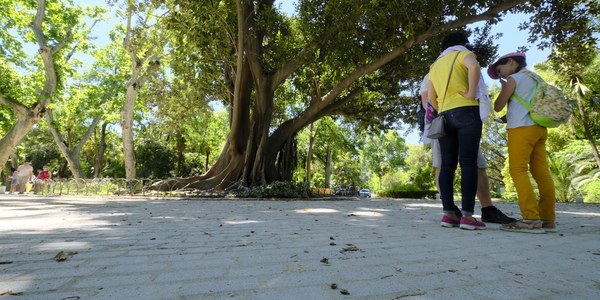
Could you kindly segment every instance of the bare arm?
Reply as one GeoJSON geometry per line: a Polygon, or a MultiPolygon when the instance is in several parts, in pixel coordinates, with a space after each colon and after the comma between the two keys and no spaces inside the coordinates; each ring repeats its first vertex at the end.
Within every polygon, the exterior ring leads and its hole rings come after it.
{"type": "Polygon", "coordinates": [[[436,111],[440,111],[438,109],[437,94],[434,87],[432,82],[430,80],[428,83],[427,98],[428,98],[430,103],[434,108],[436,111]]]}
{"type": "Polygon", "coordinates": [[[426,109],[427,107],[427,91],[426,91],[422,93],[421,94],[421,104],[423,109],[426,109]]]}
{"type": "Polygon", "coordinates": [[[473,53],[469,53],[463,60],[463,64],[467,67],[468,71],[468,85],[469,85],[467,93],[461,93],[462,96],[469,99],[475,99],[476,95],[477,88],[481,75],[480,65],[473,53]]]}
{"type": "Polygon", "coordinates": [[[510,78],[509,76],[508,81],[500,80],[502,87],[501,91],[496,100],[494,104],[494,110],[497,112],[501,111],[507,104],[511,96],[514,92],[516,88],[516,84],[515,80],[511,77],[510,78]]]}

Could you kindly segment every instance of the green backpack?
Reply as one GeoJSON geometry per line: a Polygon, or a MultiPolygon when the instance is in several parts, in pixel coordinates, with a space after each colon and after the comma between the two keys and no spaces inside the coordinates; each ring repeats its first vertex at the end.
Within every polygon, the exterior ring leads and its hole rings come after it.
{"type": "Polygon", "coordinates": [[[533,96],[530,103],[527,103],[522,97],[515,93],[513,95],[529,112],[530,116],[535,123],[546,128],[553,128],[567,122],[573,113],[573,105],[571,104],[572,100],[568,99],[562,91],[557,87],[547,83],[537,74],[524,68],[521,72],[527,75],[536,81],[536,86],[533,91],[533,96]]]}

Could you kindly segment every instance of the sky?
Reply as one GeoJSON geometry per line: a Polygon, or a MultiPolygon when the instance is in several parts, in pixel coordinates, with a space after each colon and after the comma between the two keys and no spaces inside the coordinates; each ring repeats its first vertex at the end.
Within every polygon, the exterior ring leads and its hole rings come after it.
{"type": "MultiPolygon", "coordinates": [[[[548,59],[549,50],[540,50],[534,45],[527,43],[528,32],[519,30],[517,26],[528,19],[527,15],[520,14],[516,15],[507,15],[504,20],[493,27],[492,34],[501,33],[504,35],[497,40],[499,47],[498,55],[502,55],[507,53],[516,51],[520,46],[525,46],[529,49],[527,53],[527,62],[530,67],[538,63],[548,59]]],[[[95,29],[94,34],[98,39],[98,44],[108,43],[108,38],[107,33],[119,20],[112,19],[99,23],[95,29]]],[[[420,139],[420,135],[417,128],[412,128],[406,124],[401,135],[406,136],[406,140],[408,144],[418,144],[420,139]]],[[[281,9],[287,14],[294,14],[295,10],[294,6],[295,0],[276,0],[274,5],[280,5],[281,9]]],[[[106,5],[105,0],[74,0],[75,4],[86,4],[91,6],[98,5],[106,5]]],[[[482,72],[487,85],[491,86],[493,82],[487,75],[486,69],[482,67],[482,72]]]]}

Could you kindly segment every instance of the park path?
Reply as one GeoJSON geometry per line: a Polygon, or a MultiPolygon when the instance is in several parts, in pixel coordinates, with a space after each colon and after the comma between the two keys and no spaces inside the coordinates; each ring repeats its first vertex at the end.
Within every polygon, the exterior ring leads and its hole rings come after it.
{"type": "MultiPolygon", "coordinates": [[[[557,204],[559,232],[538,235],[502,232],[495,223],[482,231],[467,231],[440,227],[441,202],[423,200],[352,199],[331,201],[300,201],[69,197],[41,197],[29,195],[0,195],[0,299],[340,299],[600,299],[600,206],[592,204],[557,204]]],[[[517,203],[497,203],[503,211],[518,214],[517,203]]]]}

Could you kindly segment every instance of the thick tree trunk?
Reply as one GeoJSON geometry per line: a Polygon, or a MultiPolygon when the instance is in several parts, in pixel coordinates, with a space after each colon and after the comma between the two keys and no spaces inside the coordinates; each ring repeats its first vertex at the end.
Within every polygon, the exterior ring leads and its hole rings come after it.
{"type": "Polygon", "coordinates": [[[268,182],[277,181],[291,181],[293,178],[293,173],[297,166],[297,145],[295,135],[293,135],[284,145],[277,156],[277,160],[276,169],[277,170],[276,177],[269,178],[268,182]]]}
{"type": "MultiPolygon", "coordinates": [[[[27,108],[25,114],[17,114],[17,121],[2,139],[0,139],[0,161],[4,162],[8,161],[11,156],[14,152],[17,146],[29,132],[35,123],[36,124],[40,120],[43,114],[38,107],[30,108],[32,109],[27,108]]],[[[0,164],[0,168],[4,168],[4,163],[0,164]]]]}
{"type": "MultiPolygon", "coordinates": [[[[135,105],[139,91],[143,86],[150,75],[158,69],[159,62],[155,54],[157,47],[162,45],[156,43],[144,50],[140,49],[136,43],[132,41],[134,31],[139,30],[149,30],[150,25],[146,23],[149,18],[144,19],[144,24],[134,29],[132,23],[133,13],[135,9],[133,2],[128,2],[126,32],[122,47],[127,51],[131,59],[131,75],[129,80],[126,85],[126,99],[121,114],[120,122],[122,129],[122,135],[123,149],[126,178],[128,181],[136,178],[136,165],[134,143],[133,120],[135,109],[135,105]]],[[[145,7],[148,9],[147,13],[150,14],[154,7],[145,7]]]]}
{"type": "Polygon", "coordinates": [[[136,166],[134,146],[133,119],[135,104],[137,97],[137,76],[133,75],[127,86],[126,99],[123,109],[122,109],[120,122],[122,130],[122,138],[124,159],[126,178],[128,180],[132,180],[136,178],[136,166]]]}

